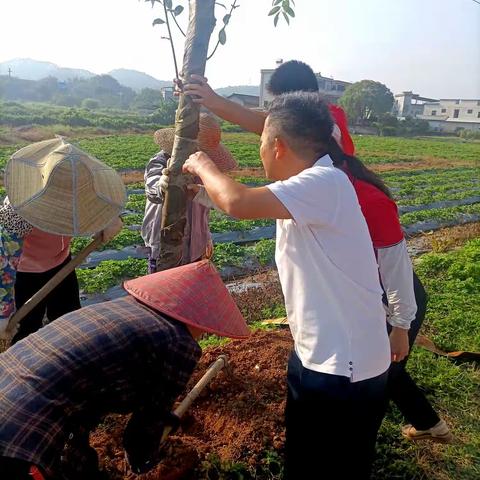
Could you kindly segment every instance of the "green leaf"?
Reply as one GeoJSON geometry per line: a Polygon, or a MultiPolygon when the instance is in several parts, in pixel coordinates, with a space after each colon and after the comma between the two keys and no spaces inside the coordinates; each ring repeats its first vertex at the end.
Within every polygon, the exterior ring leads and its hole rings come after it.
{"type": "Polygon", "coordinates": [[[164,19],[158,18],[154,20],[152,24],[153,26],[161,24],[163,24],[166,22],[163,20],[164,19]]]}
{"type": "Polygon", "coordinates": [[[288,25],[290,21],[288,15],[284,12],[282,12],[285,19],[287,23],[288,25]]]}
{"type": "Polygon", "coordinates": [[[274,24],[275,28],[277,26],[280,13],[277,13],[274,18],[274,24]]]}
{"type": "Polygon", "coordinates": [[[280,5],[278,4],[282,3],[283,0],[273,0],[272,5],[275,6],[280,5]]]}
{"type": "Polygon", "coordinates": [[[167,9],[171,10],[172,8],[172,0],[164,0],[164,4],[167,9]]]}
{"type": "Polygon", "coordinates": [[[173,14],[176,16],[180,15],[184,10],[184,7],[180,5],[178,5],[178,7],[177,5],[173,11],[173,14]]]}
{"type": "Polygon", "coordinates": [[[285,12],[293,18],[294,16],[295,18],[295,14],[293,10],[289,7],[284,7],[285,12]]]}
{"type": "Polygon", "coordinates": [[[223,22],[226,26],[229,23],[231,16],[232,15],[228,14],[223,17],[223,22]]]}
{"type": "Polygon", "coordinates": [[[271,16],[275,14],[280,10],[280,6],[275,6],[277,7],[272,8],[268,14],[268,16],[271,16]]]}
{"type": "Polygon", "coordinates": [[[227,39],[226,38],[226,33],[224,29],[221,29],[219,32],[219,40],[220,44],[225,45],[227,39]]]}
{"type": "Polygon", "coordinates": [[[289,7],[290,7],[289,0],[282,0],[282,5],[283,9],[285,9],[289,7]]]}

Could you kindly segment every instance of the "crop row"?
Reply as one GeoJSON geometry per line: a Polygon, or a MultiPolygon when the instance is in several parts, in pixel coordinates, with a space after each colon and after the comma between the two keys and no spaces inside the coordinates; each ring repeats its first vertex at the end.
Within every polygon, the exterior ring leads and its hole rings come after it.
{"type": "MultiPolygon", "coordinates": [[[[386,163],[402,161],[412,161],[435,158],[476,162],[480,160],[478,143],[436,139],[417,139],[393,138],[369,136],[353,136],[359,157],[367,163],[386,163]]],[[[129,135],[110,135],[84,139],[76,142],[79,146],[108,164],[118,169],[143,169],[149,158],[160,149],[154,143],[151,134],[141,134],[129,135]]],[[[241,167],[260,167],[261,163],[259,159],[259,136],[243,133],[223,133],[224,144],[229,148],[241,167]]],[[[0,147],[0,166],[4,165],[9,156],[18,146],[0,147]]]]}
{"type": "MultiPolygon", "coordinates": [[[[123,279],[146,275],[147,267],[146,259],[129,259],[120,261],[112,260],[107,260],[100,263],[97,267],[81,269],[77,270],[80,287],[84,293],[102,293],[115,286],[120,284],[123,279]]],[[[248,261],[251,265],[255,265],[259,267],[272,264],[274,258],[275,244],[275,240],[262,240],[251,246],[241,246],[231,243],[218,244],[215,248],[212,260],[215,265],[220,269],[234,266],[239,267],[243,265],[248,261]]]]}

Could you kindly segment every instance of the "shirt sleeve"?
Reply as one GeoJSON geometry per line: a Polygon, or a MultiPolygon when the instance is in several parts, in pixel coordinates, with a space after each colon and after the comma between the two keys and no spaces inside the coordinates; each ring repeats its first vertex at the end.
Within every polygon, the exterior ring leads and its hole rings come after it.
{"type": "Polygon", "coordinates": [[[0,262],[1,266],[0,289],[0,338],[4,338],[10,317],[12,316],[15,310],[14,293],[14,287],[18,265],[22,251],[23,237],[16,233],[10,233],[1,226],[0,229],[0,262]]]}
{"type": "Polygon", "coordinates": [[[405,329],[409,329],[412,321],[414,320],[417,309],[414,292],[413,277],[413,270],[410,258],[407,250],[406,241],[404,240],[396,245],[384,248],[377,249],[377,258],[381,281],[387,297],[388,305],[387,320],[392,326],[405,329]]]}
{"type": "Polygon", "coordinates": [[[209,209],[215,209],[221,211],[213,201],[211,200],[205,187],[201,186],[199,191],[193,199],[193,202],[197,203],[209,209]]]}
{"type": "MultiPolygon", "coordinates": [[[[278,181],[267,186],[290,213],[296,224],[300,226],[313,225],[327,225],[333,223],[339,203],[339,184],[340,180],[333,168],[312,168],[304,171],[299,174],[284,181],[278,181]]],[[[347,176],[344,181],[348,181],[347,176]]],[[[339,170],[339,174],[343,175],[339,170]]]]}
{"type": "Polygon", "coordinates": [[[148,200],[154,203],[163,203],[163,195],[158,186],[158,183],[162,175],[163,169],[167,167],[168,159],[166,155],[162,151],[149,160],[145,170],[144,181],[145,179],[145,192],[148,200]]]}
{"type": "Polygon", "coordinates": [[[26,236],[33,228],[33,226],[16,213],[9,201],[8,197],[6,197],[3,203],[0,207],[0,226],[2,227],[3,231],[15,236],[17,238],[22,238],[26,236]]]}

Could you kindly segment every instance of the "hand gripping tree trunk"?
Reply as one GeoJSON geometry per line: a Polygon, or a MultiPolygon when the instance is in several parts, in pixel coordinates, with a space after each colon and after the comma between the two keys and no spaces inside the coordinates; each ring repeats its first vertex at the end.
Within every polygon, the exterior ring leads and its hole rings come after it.
{"type": "MultiPolygon", "coordinates": [[[[187,221],[186,217],[187,197],[185,189],[186,185],[192,181],[191,176],[182,174],[182,167],[187,158],[197,150],[197,139],[199,127],[199,105],[193,103],[189,97],[182,94],[179,100],[179,105],[176,113],[175,130],[175,137],[172,155],[168,163],[170,174],[170,179],[162,212],[161,244],[158,270],[165,270],[180,265],[182,261],[184,230],[187,221]]],[[[213,31],[215,24],[214,10],[215,0],[189,0],[189,22],[186,39],[182,75],[182,80],[189,80],[191,74],[204,75],[210,37],[213,31]]]]}

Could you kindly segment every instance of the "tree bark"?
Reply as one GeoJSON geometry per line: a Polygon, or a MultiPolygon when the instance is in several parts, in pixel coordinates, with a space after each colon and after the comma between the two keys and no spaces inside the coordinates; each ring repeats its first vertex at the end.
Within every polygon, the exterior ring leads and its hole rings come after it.
{"type": "MultiPolygon", "coordinates": [[[[162,212],[161,244],[159,260],[157,264],[159,270],[165,270],[182,264],[182,255],[186,218],[187,196],[185,186],[192,181],[191,176],[182,174],[182,167],[187,158],[198,149],[196,140],[198,135],[200,106],[192,102],[191,97],[180,94],[179,105],[176,113],[175,130],[175,137],[172,155],[167,165],[170,171],[170,179],[162,212]]],[[[204,75],[209,43],[215,24],[214,9],[216,0],[189,0],[189,22],[186,39],[183,63],[182,81],[188,81],[191,74],[204,75]]]]}

